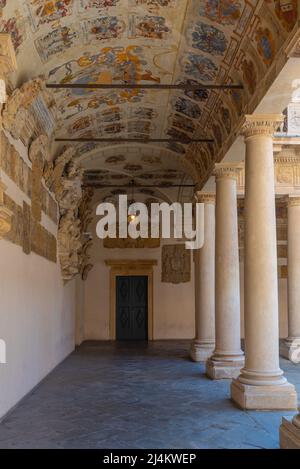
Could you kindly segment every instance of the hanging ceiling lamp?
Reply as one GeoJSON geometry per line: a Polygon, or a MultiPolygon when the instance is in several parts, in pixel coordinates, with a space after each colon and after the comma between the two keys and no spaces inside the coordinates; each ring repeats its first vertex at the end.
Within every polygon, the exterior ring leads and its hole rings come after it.
{"type": "Polygon", "coordinates": [[[130,183],[131,193],[131,198],[128,202],[128,222],[130,223],[135,221],[137,217],[133,206],[135,203],[134,195],[134,191],[135,183],[133,179],[130,183]]]}

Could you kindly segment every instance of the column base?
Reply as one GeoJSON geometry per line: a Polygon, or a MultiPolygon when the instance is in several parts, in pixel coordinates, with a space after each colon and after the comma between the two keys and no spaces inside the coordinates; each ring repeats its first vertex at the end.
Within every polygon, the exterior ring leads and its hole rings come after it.
{"type": "Polygon", "coordinates": [[[215,347],[215,346],[214,342],[207,342],[194,340],[191,345],[190,352],[190,357],[192,361],[197,362],[206,362],[212,355],[214,351],[215,347]]]}
{"type": "Polygon", "coordinates": [[[280,445],[281,449],[300,449],[300,427],[297,427],[299,426],[295,424],[295,419],[291,419],[283,418],[281,427],[280,428],[280,445]]]}
{"type": "Polygon", "coordinates": [[[288,338],[280,342],[280,356],[289,360],[294,363],[300,363],[300,338],[288,338]]]}
{"type": "Polygon", "coordinates": [[[208,377],[214,380],[225,379],[231,379],[236,378],[239,376],[241,368],[244,366],[244,358],[242,354],[240,357],[232,357],[232,359],[224,357],[216,358],[218,357],[213,356],[207,361],[206,366],[206,373],[208,377]]]}
{"type": "Polygon", "coordinates": [[[231,385],[231,398],[241,409],[248,410],[292,410],[297,409],[297,394],[294,386],[286,381],[284,384],[272,385],[253,385],[241,383],[238,379],[234,379],[231,385]]]}

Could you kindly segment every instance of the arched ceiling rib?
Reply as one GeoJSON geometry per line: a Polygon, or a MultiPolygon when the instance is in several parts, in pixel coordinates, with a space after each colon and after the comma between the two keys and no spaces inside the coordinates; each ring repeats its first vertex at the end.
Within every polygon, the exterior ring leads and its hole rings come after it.
{"type": "MultiPolygon", "coordinates": [[[[174,155],[174,161],[169,169],[186,172],[190,168],[190,176],[197,180],[197,174],[210,170],[216,150],[227,137],[259,84],[259,77],[274,62],[277,52],[297,21],[297,0],[282,1],[276,0],[173,0],[0,0],[1,17],[0,30],[11,33],[16,51],[18,63],[17,85],[42,73],[49,83],[133,83],[146,84],[165,83],[244,83],[244,91],[227,91],[219,92],[211,90],[188,91],[120,90],[103,91],[85,90],[58,90],[54,92],[58,108],[57,137],[85,137],[174,138],[184,141],[188,137],[214,137],[215,144],[188,145],[181,143],[162,144],[155,152],[148,144],[147,153],[142,145],[134,145],[137,156],[160,157],[162,162],[166,155],[174,155]]],[[[109,157],[124,156],[129,146],[123,145],[123,152],[108,144],[77,144],[78,157],[82,158],[86,167],[110,170],[109,157]]],[[[163,162],[158,170],[165,169],[163,162]]]]}

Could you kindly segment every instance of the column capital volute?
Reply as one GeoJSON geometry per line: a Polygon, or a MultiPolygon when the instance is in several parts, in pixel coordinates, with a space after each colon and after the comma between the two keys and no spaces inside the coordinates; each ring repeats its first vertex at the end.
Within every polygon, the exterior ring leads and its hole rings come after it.
{"type": "Polygon", "coordinates": [[[216,180],[223,179],[223,178],[232,179],[236,181],[238,180],[239,174],[242,169],[241,165],[239,164],[235,164],[220,163],[216,164],[214,169],[213,174],[216,178],[216,180]]]}
{"type": "Polygon", "coordinates": [[[244,121],[241,130],[241,134],[244,135],[245,139],[255,136],[262,136],[273,137],[274,133],[282,123],[284,120],[284,116],[281,114],[254,114],[252,115],[245,115],[244,121]]]}
{"type": "Polygon", "coordinates": [[[215,204],[216,198],[216,197],[215,193],[211,192],[204,192],[196,191],[195,194],[195,198],[198,203],[215,204]]]}
{"type": "Polygon", "coordinates": [[[288,195],[287,198],[287,203],[288,207],[300,206],[300,195],[288,195]]]}

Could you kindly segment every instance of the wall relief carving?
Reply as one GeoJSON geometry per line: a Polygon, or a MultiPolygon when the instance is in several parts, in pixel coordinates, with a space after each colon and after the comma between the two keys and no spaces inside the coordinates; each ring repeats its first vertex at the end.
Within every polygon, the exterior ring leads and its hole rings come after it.
{"type": "Polygon", "coordinates": [[[189,282],[191,279],[191,251],[186,249],[184,244],[177,244],[175,245],[166,245],[162,247],[162,279],[161,277],[163,283],[171,283],[176,284],[189,282]]]}
{"type": "Polygon", "coordinates": [[[54,160],[46,160],[43,172],[45,183],[49,190],[53,192],[58,203],[60,219],[58,229],[58,248],[63,280],[69,281],[82,271],[84,260],[87,254],[83,237],[82,223],[79,216],[80,205],[83,197],[81,185],[82,187],[83,170],[73,158],[74,154],[73,148],[67,148],[54,160]]]}
{"type": "MultiPolygon", "coordinates": [[[[16,184],[19,189],[23,192],[31,199],[32,197],[32,170],[19,154],[3,132],[1,134],[0,168],[4,171],[9,178],[16,184]]],[[[54,198],[46,188],[42,184],[37,186],[40,193],[40,200],[43,212],[55,223],[57,223],[57,204],[54,198]]],[[[45,142],[42,138],[41,143],[45,142]]],[[[32,151],[32,146],[30,148],[32,151]]],[[[31,153],[31,158],[33,158],[31,153]]]]}
{"type": "Polygon", "coordinates": [[[54,131],[56,114],[56,105],[52,94],[46,88],[44,78],[40,77],[27,82],[19,88],[14,91],[8,99],[4,110],[2,114],[3,118],[3,126],[16,140],[20,139],[26,147],[32,140],[42,134],[46,134],[50,137],[54,131]]]}

